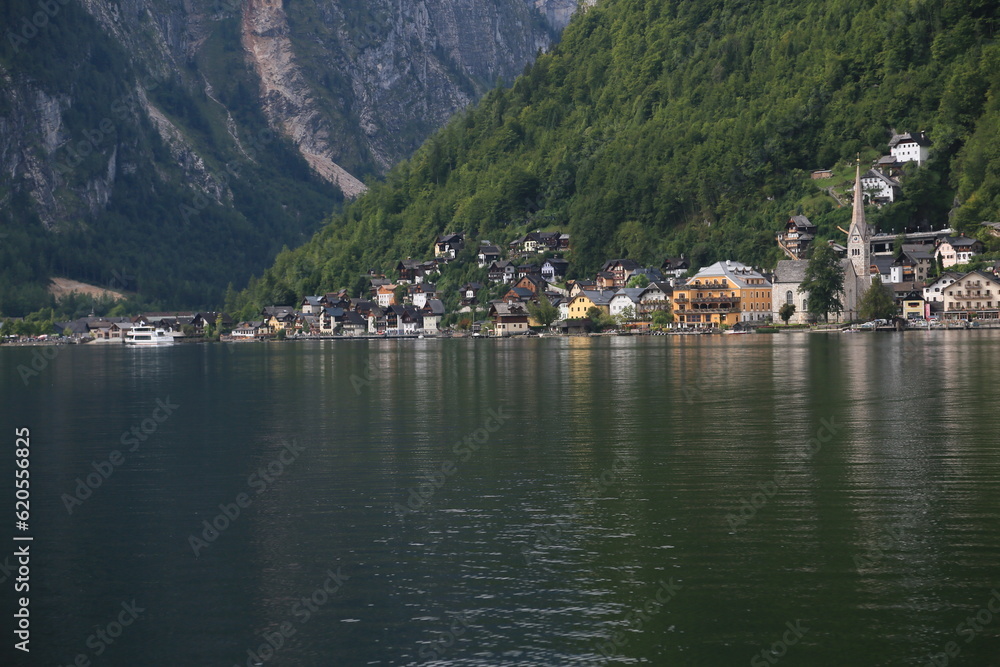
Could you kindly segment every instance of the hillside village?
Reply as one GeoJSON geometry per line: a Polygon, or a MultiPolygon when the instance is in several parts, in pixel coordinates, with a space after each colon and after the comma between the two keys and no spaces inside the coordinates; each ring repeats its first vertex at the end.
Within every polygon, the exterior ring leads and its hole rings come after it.
{"type": "MultiPolygon", "coordinates": [[[[231,341],[290,337],[447,335],[462,332],[500,336],[524,335],[539,330],[567,333],[586,333],[608,329],[684,331],[750,330],[779,323],[804,326],[815,322],[803,284],[818,229],[805,215],[793,215],[774,237],[785,258],[770,272],[729,258],[695,270],[684,256],[664,258],[658,265],[646,266],[627,258],[609,258],[591,278],[566,280],[572,237],[558,230],[529,232],[502,246],[486,240],[473,241],[460,230],[436,237],[425,259],[401,258],[391,277],[371,270],[365,279],[367,293],[352,295],[346,289],[302,297],[298,302],[265,306],[253,320],[236,322],[225,312],[152,312],[133,317],[88,317],[56,324],[56,331],[81,338],[120,343],[135,325],[155,326],[193,339],[224,336],[231,341]],[[435,283],[446,266],[474,262],[485,282],[469,281],[450,294],[435,283]]],[[[858,166],[852,204],[856,203],[852,229],[863,227],[865,240],[856,237],[845,245],[829,241],[850,276],[852,265],[865,286],[877,275],[891,291],[900,317],[910,320],[997,320],[1000,313],[1000,260],[986,270],[955,271],[984,252],[984,242],[947,229],[898,235],[873,233],[864,223],[864,207],[888,205],[898,198],[908,169],[926,162],[930,143],[924,133],[894,135],[889,155],[881,157],[863,174],[858,166]]],[[[856,322],[858,296],[845,286],[848,298],[842,311],[826,314],[829,322],[856,322]]],[[[1000,237],[1000,223],[982,223],[986,236],[1000,237]]],[[[817,180],[831,177],[832,170],[818,170],[811,175],[817,180]]]]}

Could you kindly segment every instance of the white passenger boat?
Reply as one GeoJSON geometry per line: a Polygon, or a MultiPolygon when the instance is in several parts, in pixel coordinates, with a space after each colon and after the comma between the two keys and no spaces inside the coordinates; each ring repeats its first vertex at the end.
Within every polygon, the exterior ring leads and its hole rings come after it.
{"type": "Polygon", "coordinates": [[[161,346],[172,345],[174,341],[172,336],[162,329],[158,329],[150,326],[138,326],[126,331],[124,341],[126,345],[145,346],[161,346]]]}

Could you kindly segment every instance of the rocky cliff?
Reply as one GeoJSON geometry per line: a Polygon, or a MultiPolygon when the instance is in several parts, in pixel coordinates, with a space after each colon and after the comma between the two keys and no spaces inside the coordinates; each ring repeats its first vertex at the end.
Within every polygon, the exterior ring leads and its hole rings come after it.
{"type": "Polygon", "coordinates": [[[195,0],[69,0],[41,17],[31,0],[11,0],[0,9],[0,25],[10,26],[0,47],[0,224],[15,236],[33,226],[56,233],[53,252],[33,268],[35,274],[57,272],[100,282],[116,262],[138,263],[137,253],[157,255],[161,237],[178,241],[180,228],[196,219],[225,237],[232,246],[212,244],[213,233],[200,233],[217,251],[204,253],[204,260],[238,280],[260,267],[279,246],[301,242],[342,194],[353,197],[365,189],[364,183],[412,152],[430,132],[502,79],[510,81],[553,40],[576,6],[576,0],[195,0]],[[72,236],[95,250],[88,258],[63,246],[72,236]],[[124,225],[133,248],[123,249],[114,233],[124,225]],[[249,252],[232,252],[241,243],[249,243],[249,252]],[[237,268],[231,265],[235,255],[247,260],[237,268]],[[256,200],[271,189],[268,205],[256,200]],[[142,235],[148,227],[162,233],[142,235]]]}

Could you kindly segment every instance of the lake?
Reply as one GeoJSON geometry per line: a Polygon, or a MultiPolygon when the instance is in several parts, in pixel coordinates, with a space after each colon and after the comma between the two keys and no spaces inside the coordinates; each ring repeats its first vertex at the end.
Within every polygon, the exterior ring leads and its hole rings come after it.
{"type": "MultiPolygon", "coordinates": [[[[363,341],[178,346],[156,350],[90,345],[59,348],[1,348],[2,429],[8,441],[2,487],[13,504],[14,428],[30,428],[30,528],[30,612],[30,658],[11,649],[14,605],[8,594],[4,652],[23,664],[145,665],[738,665],[1000,665],[1000,415],[994,393],[1000,380],[1000,330],[846,334],[363,341]]],[[[4,587],[14,583],[7,560],[4,587]]]]}

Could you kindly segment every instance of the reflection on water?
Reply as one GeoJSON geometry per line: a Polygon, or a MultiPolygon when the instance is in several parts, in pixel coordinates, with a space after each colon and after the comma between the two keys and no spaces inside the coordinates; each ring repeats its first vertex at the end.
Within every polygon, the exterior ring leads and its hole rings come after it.
{"type": "Polygon", "coordinates": [[[452,665],[745,664],[780,641],[790,622],[808,630],[780,659],[787,665],[923,665],[950,641],[960,642],[962,664],[994,665],[1000,625],[988,625],[967,644],[955,626],[984,605],[1000,582],[998,416],[993,399],[1000,335],[987,331],[860,335],[722,336],[317,342],[285,345],[177,346],[168,349],[78,348],[62,350],[45,372],[25,386],[15,368],[31,356],[31,349],[0,349],[5,429],[32,427],[33,597],[39,664],[70,664],[78,653],[97,659],[87,638],[133,598],[146,611],[100,658],[101,664],[340,665],[452,665]],[[167,396],[180,406],[70,515],[61,499],[167,396]],[[189,541],[215,519],[225,525],[196,557],[189,541]],[[676,591],[664,604],[654,596],[664,584],[676,591]],[[278,464],[292,441],[302,455],[278,464]],[[490,415],[511,416],[488,433],[490,415]]]}

